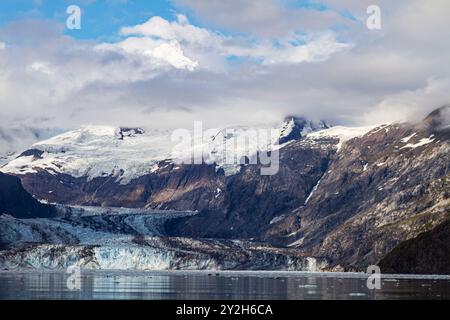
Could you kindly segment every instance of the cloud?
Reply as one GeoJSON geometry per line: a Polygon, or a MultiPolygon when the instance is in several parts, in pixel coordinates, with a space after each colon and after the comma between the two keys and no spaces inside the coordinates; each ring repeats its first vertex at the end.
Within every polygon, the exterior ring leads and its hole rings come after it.
{"type": "MultiPolygon", "coordinates": [[[[331,54],[351,46],[345,43],[339,43],[333,33],[328,31],[314,35],[289,34],[288,36],[280,38],[275,42],[270,39],[257,39],[241,36],[228,36],[203,28],[192,25],[185,15],[178,14],[176,21],[170,22],[158,16],[153,17],[143,24],[121,28],[121,34],[130,37],[120,43],[101,46],[112,48],[119,46],[126,51],[145,53],[151,56],[156,45],[163,43],[171,47],[176,46],[176,51],[181,53],[183,49],[199,63],[195,62],[195,67],[217,70],[217,60],[233,57],[245,57],[260,61],[263,64],[293,64],[326,60],[331,54]]],[[[192,62],[189,58],[191,71],[193,68],[192,62]]],[[[163,52],[168,54],[163,56],[172,56],[167,52],[163,52]]],[[[221,61],[222,66],[227,61],[221,61]]],[[[183,60],[189,59],[183,56],[183,60]]]]}
{"type": "Polygon", "coordinates": [[[407,114],[407,120],[414,122],[420,122],[426,114],[433,109],[448,104],[449,98],[450,78],[429,79],[424,87],[421,87],[415,90],[406,90],[389,96],[378,103],[364,115],[364,120],[368,123],[386,123],[396,119],[404,119],[407,114]]]}
{"type": "Polygon", "coordinates": [[[151,17],[148,21],[142,24],[130,27],[123,27],[120,32],[121,34],[126,36],[135,35],[140,35],[167,40],[176,40],[196,45],[203,46],[212,42],[216,42],[216,46],[221,40],[219,35],[205,29],[190,24],[186,16],[178,13],[177,20],[170,22],[158,16],[151,17]]]}
{"type": "Polygon", "coordinates": [[[335,34],[331,32],[326,32],[305,37],[300,35],[290,37],[287,39],[281,39],[275,45],[271,42],[260,42],[253,46],[244,47],[232,46],[227,51],[229,55],[241,57],[249,57],[259,59],[262,64],[270,65],[277,64],[299,64],[305,62],[315,62],[327,60],[332,55],[344,49],[352,47],[352,44],[342,43],[337,40],[335,34]],[[302,44],[296,44],[296,42],[302,42],[302,44]]]}
{"type": "Polygon", "coordinates": [[[39,72],[44,73],[42,74],[50,75],[54,74],[54,72],[51,67],[44,62],[33,62],[30,67],[32,71],[39,72]]]}
{"type": "Polygon", "coordinates": [[[326,1],[327,10],[296,8],[287,11],[290,2],[266,1],[264,6],[255,1],[177,1],[179,10],[187,8],[172,21],[153,16],[141,24],[121,27],[117,41],[109,43],[74,39],[64,34],[63,26],[50,21],[34,20],[17,21],[0,29],[1,42],[7,43],[0,52],[0,127],[4,129],[13,127],[72,128],[85,124],[98,124],[132,126],[148,126],[169,129],[180,127],[191,127],[194,120],[203,120],[206,126],[219,127],[231,124],[253,124],[279,121],[287,114],[301,115],[314,119],[323,119],[336,124],[364,124],[407,119],[419,119],[433,109],[450,102],[450,66],[447,62],[450,52],[450,20],[450,2],[434,0],[425,3],[420,0],[402,1],[379,1],[382,11],[382,31],[371,31],[364,28],[366,2],[346,0],[326,1]],[[345,10],[357,20],[345,18],[345,10]],[[309,21],[316,16],[319,22],[309,21]],[[302,13],[306,18],[298,20],[302,13]],[[334,26],[344,24],[342,29],[334,26]]]}
{"type": "Polygon", "coordinates": [[[130,37],[125,40],[118,43],[110,44],[101,44],[95,47],[95,50],[99,52],[108,52],[115,53],[119,52],[125,54],[133,55],[137,58],[141,58],[142,62],[148,67],[152,69],[160,69],[169,66],[179,69],[184,69],[192,71],[198,66],[198,62],[192,60],[186,57],[179,42],[175,40],[167,41],[160,41],[147,38],[130,37]]]}
{"type": "Polygon", "coordinates": [[[274,38],[283,37],[287,34],[300,30],[307,31],[321,31],[327,28],[338,25],[348,26],[355,24],[350,19],[346,18],[337,10],[324,10],[321,6],[317,7],[311,6],[297,7],[295,1],[289,0],[285,1],[279,0],[230,0],[226,1],[216,0],[201,1],[193,0],[173,0],[173,3],[181,9],[186,8],[190,9],[194,15],[213,26],[240,33],[244,32],[259,37],[267,37],[274,38]]]}

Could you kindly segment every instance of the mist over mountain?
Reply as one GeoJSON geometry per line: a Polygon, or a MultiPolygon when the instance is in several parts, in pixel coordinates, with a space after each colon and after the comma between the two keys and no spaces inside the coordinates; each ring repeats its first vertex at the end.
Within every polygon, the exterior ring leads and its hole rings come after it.
{"type": "Polygon", "coordinates": [[[11,127],[5,126],[0,126],[0,166],[7,162],[15,153],[24,150],[33,144],[41,140],[45,139],[63,132],[63,130],[58,128],[51,129],[49,128],[36,128],[24,126],[11,127]]]}

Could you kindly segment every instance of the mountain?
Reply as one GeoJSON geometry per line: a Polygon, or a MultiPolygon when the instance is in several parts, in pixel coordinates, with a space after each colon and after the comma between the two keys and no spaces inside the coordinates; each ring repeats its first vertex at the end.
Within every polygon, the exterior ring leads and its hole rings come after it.
{"type": "MultiPolygon", "coordinates": [[[[140,208],[155,210],[189,211],[196,214],[178,216],[164,222],[164,237],[188,239],[236,239],[254,241],[285,249],[303,259],[309,258],[317,260],[321,270],[363,270],[369,265],[383,262],[385,266],[392,266],[391,261],[407,266],[408,261],[416,261],[423,272],[446,271],[426,266],[433,261],[426,255],[411,257],[412,249],[408,249],[409,255],[398,254],[407,243],[413,243],[407,248],[416,248],[414,241],[428,232],[437,253],[436,261],[445,261],[446,250],[435,244],[433,231],[450,220],[450,142],[450,130],[448,126],[448,106],[435,111],[418,123],[395,123],[372,127],[329,127],[323,122],[315,124],[301,118],[289,117],[283,124],[262,128],[274,130],[275,136],[263,143],[250,134],[251,129],[243,127],[226,128],[210,132],[201,141],[206,161],[202,164],[185,163],[198,149],[198,145],[185,145],[181,149],[170,137],[170,132],[135,128],[85,127],[38,143],[2,168],[3,172],[19,176],[25,188],[38,199],[69,205],[140,208]],[[265,165],[250,163],[259,152],[279,152],[279,168],[275,175],[260,175],[265,165]],[[243,137],[252,146],[250,154],[241,147],[233,148],[233,157],[242,161],[238,164],[227,164],[226,156],[230,146],[238,146],[243,137]]],[[[401,270],[415,271],[410,265],[401,270]]]]}
{"type": "MultiPolygon", "coordinates": [[[[171,153],[174,147],[168,132],[158,131],[133,130],[132,134],[122,134],[130,129],[103,127],[87,127],[60,135],[48,140],[38,143],[1,169],[6,172],[20,176],[25,188],[40,199],[55,203],[112,207],[142,207],[146,208],[199,211],[199,216],[183,225],[184,221],[171,225],[172,235],[232,238],[257,237],[285,212],[302,204],[326,168],[340,140],[364,133],[367,128],[360,129],[332,128],[330,132],[308,138],[302,136],[297,140],[286,141],[293,130],[286,130],[294,120],[290,120],[280,125],[272,127],[277,136],[285,139],[284,144],[271,147],[280,149],[281,168],[274,176],[260,176],[261,165],[230,165],[225,163],[223,154],[227,146],[236,145],[241,136],[248,136],[249,129],[241,127],[215,132],[204,144],[209,162],[200,165],[176,164],[171,153]]],[[[231,149],[237,159],[252,155],[244,152],[242,148],[231,149]]],[[[183,156],[192,152],[189,148],[177,154],[183,156]]],[[[252,150],[253,154],[259,149],[268,148],[263,145],[252,150]]],[[[309,121],[308,133],[313,130],[309,121]]],[[[253,146],[258,142],[250,141],[253,146]]]]}
{"type": "Polygon", "coordinates": [[[42,204],[35,199],[23,188],[19,178],[1,173],[0,174],[0,214],[8,214],[15,217],[20,218],[50,217],[54,216],[56,212],[54,208],[48,205],[42,204]]]}
{"type": "Polygon", "coordinates": [[[335,154],[306,204],[298,208],[266,234],[267,239],[275,239],[284,245],[297,248],[305,254],[326,260],[330,268],[337,270],[362,269],[368,265],[375,264],[402,242],[416,237],[420,234],[433,229],[450,218],[450,201],[449,197],[450,185],[450,129],[442,125],[441,112],[434,112],[423,121],[417,124],[399,123],[381,126],[370,131],[361,137],[350,140],[335,154]]]}
{"type": "Polygon", "coordinates": [[[77,178],[85,178],[89,180],[106,177],[111,178],[123,185],[145,175],[161,171],[166,164],[192,163],[192,154],[199,148],[204,150],[203,157],[206,164],[214,165],[216,170],[220,170],[229,175],[239,172],[240,166],[233,163],[228,165],[226,158],[230,152],[238,161],[245,157],[251,157],[258,151],[263,151],[269,148],[277,148],[292,141],[297,140],[308,132],[317,131],[327,126],[323,122],[317,123],[298,118],[290,117],[280,124],[257,126],[251,128],[240,126],[206,130],[201,133],[200,141],[193,141],[195,132],[183,130],[192,140],[185,143],[179,143],[176,131],[162,130],[146,130],[142,128],[119,128],[103,126],[85,126],[77,130],[67,132],[37,143],[14,159],[6,164],[1,171],[19,175],[34,174],[44,171],[54,174],[68,175],[77,178]]]}
{"type": "Polygon", "coordinates": [[[282,126],[279,142],[279,144],[283,144],[293,140],[298,140],[303,137],[305,137],[309,133],[329,128],[330,127],[326,122],[322,121],[317,122],[311,121],[301,117],[289,116],[285,118],[283,128],[282,126]]]}
{"type": "Polygon", "coordinates": [[[436,131],[445,131],[450,129],[450,106],[444,106],[435,110],[428,115],[424,120],[424,122],[425,126],[431,130],[436,131]]]}

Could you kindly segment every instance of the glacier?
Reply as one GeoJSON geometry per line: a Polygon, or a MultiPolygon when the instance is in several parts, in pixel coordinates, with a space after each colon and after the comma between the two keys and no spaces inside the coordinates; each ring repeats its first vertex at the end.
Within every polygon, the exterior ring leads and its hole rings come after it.
{"type": "Polygon", "coordinates": [[[104,208],[58,205],[59,216],[55,218],[18,219],[8,215],[0,215],[0,244],[3,250],[0,251],[0,269],[46,269],[55,270],[64,269],[70,266],[77,266],[87,269],[118,270],[280,270],[319,271],[326,266],[324,262],[300,255],[295,250],[274,247],[268,244],[244,240],[198,239],[178,237],[165,237],[164,224],[168,220],[198,214],[194,212],[182,212],[139,209],[104,208]]]}

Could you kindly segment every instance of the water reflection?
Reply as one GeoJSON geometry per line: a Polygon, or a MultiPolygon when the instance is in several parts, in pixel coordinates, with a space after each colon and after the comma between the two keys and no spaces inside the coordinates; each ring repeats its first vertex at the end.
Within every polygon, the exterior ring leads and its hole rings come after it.
{"type": "Polygon", "coordinates": [[[250,300],[269,299],[422,299],[450,299],[450,278],[439,279],[433,278],[424,279],[396,277],[382,279],[382,288],[378,290],[368,290],[366,284],[366,278],[357,275],[307,274],[277,276],[275,273],[237,273],[212,273],[148,272],[122,272],[86,271],[82,272],[82,289],[78,291],[70,291],[66,285],[68,275],[62,272],[0,272],[0,299],[145,299],[246,299],[250,300]]]}

